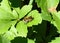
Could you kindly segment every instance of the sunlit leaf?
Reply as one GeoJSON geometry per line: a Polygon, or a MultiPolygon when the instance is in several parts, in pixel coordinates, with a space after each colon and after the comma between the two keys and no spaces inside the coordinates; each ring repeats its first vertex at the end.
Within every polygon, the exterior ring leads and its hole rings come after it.
{"type": "Polygon", "coordinates": [[[51,21],[52,19],[50,13],[46,12],[48,11],[43,11],[43,9],[41,15],[43,20],[51,21]]]}
{"type": "Polygon", "coordinates": [[[17,31],[15,27],[13,26],[15,25],[11,26],[10,32],[11,32],[17,36],[17,31]]]}
{"type": "Polygon", "coordinates": [[[46,20],[51,21],[51,16],[48,11],[47,4],[47,0],[36,0],[34,1],[38,4],[36,5],[41,8],[41,15],[43,20],[46,20]]]}
{"type": "Polygon", "coordinates": [[[16,19],[16,17],[13,17],[15,16],[11,13],[6,11],[2,8],[0,8],[0,19],[6,19],[11,20],[12,19],[16,19]]]}
{"type": "Polygon", "coordinates": [[[26,5],[22,7],[19,14],[19,18],[23,18],[27,13],[29,13],[30,10],[31,12],[32,6],[33,5],[26,5]]]}
{"type": "Polygon", "coordinates": [[[35,41],[30,39],[28,39],[28,43],[35,43],[35,41]]]}
{"type": "Polygon", "coordinates": [[[16,10],[14,8],[13,12],[13,16],[17,19],[18,19],[18,14],[16,10]]]}
{"type": "Polygon", "coordinates": [[[60,37],[56,37],[54,41],[53,39],[51,42],[48,43],[60,43],[60,37]]]}
{"type": "Polygon", "coordinates": [[[25,22],[20,21],[17,25],[16,27],[19,34],[19,36],[24,37],[28,36],[27,35],[27,31],[28,33],[27,26],[23,23],[25,22]]]}
{"type": "Polygon", "coordinates": [[[13,26],[10,27],[12,28],[3,35],[7,38],[7,39],[12,40],[17,36],[17,31],[15,27],[13,26]]]}
{"type": "Polygon", "coordinates": [[[0,36],[0,43],[11,43],[7,38],[1,35],[0,36]]]}
{"type": "Polygon", "coordinates": [[[12,21],[6,20],[0,20],[0,34],[2,34],[6,32],[7,30],[8,32],[8,28],[9,29],[11,25],[14,25],[16,21],[12,21]]]}
{"type": "Polygon", "coordinates": [[[52,14],[53,16],[54,21],[53,24],[57,27],[59,34],[60,32],[60,11],[52,14]]]}
{"type": "Polygon", "coordinates": [[[51,8],[55,7],[56,9],[59,2],[59,0],[47,0],[47,5],[48,9],[51,8]],[[52,4],[52,2],[53,2],[53,3],[52,4]]]}
{"type": "Polygon", "coordinates": [[[53,11],[51,10],[56,10],[56,8],[59,2],[59,0],[36,0],[34,1],[38,4],[36,5],[41,8],[42,16],[43,20],[46,20],[51,21],[51,16],[49,12],[53,11]],[[53,2],[53,3],[52,4],[52,2],[53,2]]]}
{"type": "Polygon", "coordinates": [[[41,7],[42,10],[46,11],[50,8],[56,7],[54,8],[56,8],[59,2],[59,0],[35,0],[35,1],[39,7],[41,7]],[[53,2],[53,3],[52,4],[52,2],[53,2]]]}
{"type": "Polygon", "coordinates": [[[14,39],[15,35],[10,31],[6,32],[4,36],[8,39],[10,40],[14,39]]]}
{"type": "Polygon", "coordinates": [[[6,11],[9,10],[8,12],[11,12],[11,7],[10,9],[9,1],[7,0],[2,0],[1,5],[0,7],[6,10],[6,11]]]}
{"type": "Polygon", "coordinates": [[[12,24],[8,21],[0,21],[0,34],[4,33],[4,32],[8,31],[8,30],[11,25],[12,24]]]}
{"type": "Polygon", "coordinates": [[[18,7],[19,8],[14,8],[15,12],[18,14],[18,18],[20,13],[20,8],[18,7]]]}
{"type": "Polygon", "coordinates": [[[29,16],[27,17],[32,16],[33,20],[28,23],[27,22],[27,26],[37,25],[42,22],[41,14],[37,12],[39,11],[36,10],[31,11],[28,15],[29,16]]]}

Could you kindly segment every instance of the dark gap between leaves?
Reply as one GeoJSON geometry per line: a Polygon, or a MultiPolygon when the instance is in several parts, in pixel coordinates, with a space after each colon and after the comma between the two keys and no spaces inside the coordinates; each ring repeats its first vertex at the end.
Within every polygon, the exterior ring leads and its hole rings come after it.
{"type": "Polygon", "coordinates": [[[56,9],[58,11],[60,11],[60,1],[56,9]]]}
{"type": "Polygon", "coordinates": [[[37,3],[36,4],[35,0],[33,2],[33,6],[32,10],[38,10],[39,13],[41,13],[41,8],[38,8],[37,3]]]}

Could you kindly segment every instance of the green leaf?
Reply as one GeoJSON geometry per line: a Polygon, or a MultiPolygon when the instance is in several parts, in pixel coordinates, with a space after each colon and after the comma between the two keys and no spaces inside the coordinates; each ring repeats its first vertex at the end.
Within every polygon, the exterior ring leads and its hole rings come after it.
{"type": "Polygon", "coordinates": [[[10,13],[11,12],[11,8],[10,8],[8,0],[2,0],[1,5],[0,7],[6,10],[7,11],[8,9],[10,13]]]}
{"type": "Polygon", "coordinates": [[[2,34],[6,32],[7,32],[11,25],[14,25],[16,21],[12,21],[6,20],[0,20],[0,34],[2,34]]]}
{"type": "Polygon", "coordinates": [[[7,31],[4,35],[7,39],[12,40],[17,36],[17,31],[15,27],[13,25],[10,30],[11,31],[7,31]]]}
{"type": "Polygon", "coordinates": [[[19,36],[24,37],[28,36],[27,35],[27,31],[28,33],[27,27],[24,23],[23,21],[20,21],[17,25],[16,27],[19,34],[19,36]]]}
{"type": "Polygon", "coordinates": [[[0,21],[0,34],[2,34],[7,31],[8,31],[8,30],[11,25],[10,21],[2,21],[4,20],[0,21]]]}
{"type": "Polygon", "coordinates": [[[53,39],[51,42],[48,43],[60,43],[60,37],[56,37],[54,41],[53,39]]]}
{"type": "Polygon", "coordinates": [[[19,17],[20,19],[24,17],[30,10],[31,12],[32,6],[33,5],[26,5],[22,7],[20,11],[19,17]]]}
{"type": "Polygon", "coordinates": [[[0,36],[0,43],[11,43],[7,38],[1,35],[0,36]]]}
{"type": "Polygon", "coordinates": [[[11,20],[12,19],[16,19],[16,17],[13,17],[15,16],[11,13],[6,11],[2,8],[0,8],[0,19],[6,19],[11,20]]]}
{"type": "Polygon", "coordinates": [[[46,11],[47,10],[50,8],[56,7],[54,8],[56,8],[59,2],[59,0],[35,0],[38,6],[42,8],[41,9],[46,11]],[[52,2],[53,2],[53,3],[52,4],[52,2]],[[44,5],[43,6],[43,4],[44,4],[44,5]]]}
{"type": "Polygon", "coordinates": [[[48,13],[47,10],[47,0],[36,0],[34,1],[38,4],[36,5],[41,8],[44,12],[48,13]]]}
{"type": "MultiPolygon", "coordinates": [[[[13,21],[17,19],[17,15],[12,13],[12,12],[6,10],[10,10],[8,9],[3,8],[3,6],[0,6],[0,34],[2,34],[6,32],[7,31],[9,31],[7,30],[11,27],[10,26],[15,24],[16,22],[17,21],[13,21]]],[[[5,6],[5,3],[8,3],[5,1],[9,1],[8,0],[4,0],[0,3],[5,6]]],[[[9,5],[6,6],[7,8],[8,6],[9,5]]]]}
{"type": "Polygon", "coordinates": [[[12,40],[14,39],[15,35],[10,31],[6,32],[4,35],[7,39],[12,40]]]}
{"type": "Polygon", "coordinates": [[[28,43],[35,43],[35,41],[30,39],[28,39],[28,43]]]}
{"type": "Polygon", "coordinates": [[[35,0],[37,4],[37,6],[41,8],[41,13],[42,11],[41,15],[43,20],[51,21],[51,16],[49,12],[48,13],[47,4],[47,0],[35,0]]]}
{"type": "Polygon", "coordinates": [[[7,32],[10,26],[15,24],[16,22],[17,21],[13,21],[17,19],[17,15],[12,14],[12,13],[7,11],[4,9],[0,7],[0,34],[2,34],[6,32],[6,30],[7,32]]]}
{"type": "Polygon", "coordinates": [[[59,0],[47,0],[47,5],[48,9],[51,8],[55,7],[56,9],[59,2],[59,0]],[[53,2],[53,3],[52,4],[52,2],[53,2]]]}
{"type": "Polygon", "coordinates": [[[15,27],[13,26],[15,25],[12,25],[10,31],[11,32],[14,34],[15,34],[16,37],[17,35],[17,31],[15,27]]]}
{"type": "Polygon", "coordinates": [[[20,8],[18,7],[19,8],[14,8],[14,9],[17,13],[19,17],[20,12],[20,8]]]}
{"type": "Polygon", "coordinates": [[[42,11],[41,15],[43,20],[51,21],[52,19],[50,13],[46,12],[47,11],[42,11]]]}
{"type": "Polygon", "coordinates": [[[53,16],[53,20],[54,18],[53,24],[57,27],[59,34],[60,32],[60,11],[58,12],[56,12],[52,14],[53,16]]]}
{"type": "Polygon", "coordinates": [[[18,19],[18,14],[16,10],[14,8],[13,12],[13,16],[17,19],[18,19]]]}
{"type": "Polygon", "coordinates": [[[35,2],[36,2],[38,7],[40,7],[42,11],[40,12],[42,12],[42,16],[43,20],[46,20],[51,21],[51,16],[49,12],[49,10],[53,9],[54,10],[55,9],[56,11],[56,8],[59,2],[59,0],[35,0],[35,2]],[[52,2],[53,2],[53,3],[52,4],[52,2]]]}
{"type": "Polygon", "coordinates": [[[29,3],[29,5],[32,5],[33,4],[33,0],[30,0],[29,3]]]}
{"type": "Polygon", "coordinates": [[[30,12],[27,16],[27,17],[32,16],[33,18],[33,20],[31,22],[27,23],[27,26],[37,25],[41,23],[42,21],[42,20],[40,12],[39,14],[37,10],[34,10],[30,12]]]}

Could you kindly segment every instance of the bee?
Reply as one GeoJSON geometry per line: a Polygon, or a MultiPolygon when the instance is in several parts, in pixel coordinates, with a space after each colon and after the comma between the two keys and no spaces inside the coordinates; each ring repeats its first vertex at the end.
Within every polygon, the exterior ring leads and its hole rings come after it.
{"type": "Polygon", "coordinates": [[[26,17],[23,19],[25,23],[27,23],[33,20],[33,17],[31,16],[27,17],[26,17]]]}

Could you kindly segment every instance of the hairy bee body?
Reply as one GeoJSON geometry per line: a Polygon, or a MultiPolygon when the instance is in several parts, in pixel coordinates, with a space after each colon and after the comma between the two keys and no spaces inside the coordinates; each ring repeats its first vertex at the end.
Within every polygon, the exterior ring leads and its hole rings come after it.
{"type": "Polygon", "coordinates": [[[34,19],[30,16],[31,17],[26,17],[24,18],[24,22],[27,23],[33,20],[34,19]]]}

